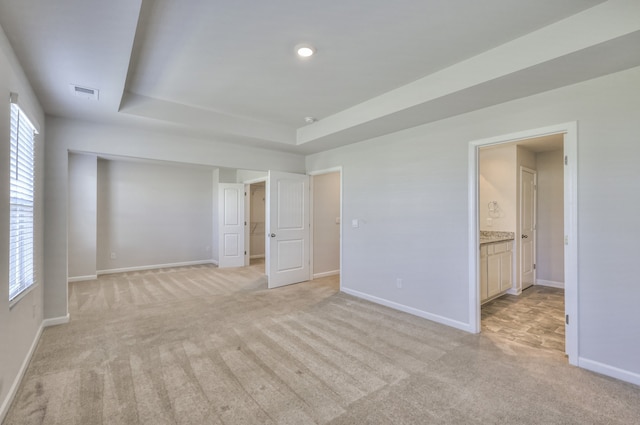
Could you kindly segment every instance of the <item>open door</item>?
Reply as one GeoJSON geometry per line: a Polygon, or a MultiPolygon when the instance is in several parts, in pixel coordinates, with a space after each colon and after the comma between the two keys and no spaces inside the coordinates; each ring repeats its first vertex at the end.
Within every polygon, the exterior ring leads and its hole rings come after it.
{"type": "Polygon", "coordinates": [[[521,186],[520,191],[521,200],[520,211],[520,234],[519,238],[520,248],[520,275],[521,289],[523,290],[535,284],[536,274],[536,249],[535,245],[536,241],[536,182],[537,176],[536,171],[524,167],[520,167],[521,186]]]}
{"type": "Polygon", "coordinates": [[[268,278],[268,287],[273,288],[309,280],[310,276],[309,252],[310,232],[309,209],[309,176],[303,175],[269,171],[266,190],[266,222],[267,226],[266,238],[266,267],[268,278]]]}
{"type": "Polygon", "coordinates": [[[219,267],[243,267],[245,262],[244,243],[244,184],[240,184],[220,183],[218,192],[219,240],[219,267]]]}

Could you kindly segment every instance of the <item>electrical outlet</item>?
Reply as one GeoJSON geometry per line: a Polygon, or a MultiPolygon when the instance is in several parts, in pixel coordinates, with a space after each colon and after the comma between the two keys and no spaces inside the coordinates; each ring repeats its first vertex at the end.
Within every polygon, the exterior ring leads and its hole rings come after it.
{"type": "Polygon", "coordinates": [[[403,279],[401,278],[397,278],[396,281],[396,285],[398,289],[401,289],[403,285],[403,279]]]}
{"type": "Polygon", "coordinates": [[[113,260],[115,260],[117,257],[115,252],[111,252],[110,258],[113,260]]]}

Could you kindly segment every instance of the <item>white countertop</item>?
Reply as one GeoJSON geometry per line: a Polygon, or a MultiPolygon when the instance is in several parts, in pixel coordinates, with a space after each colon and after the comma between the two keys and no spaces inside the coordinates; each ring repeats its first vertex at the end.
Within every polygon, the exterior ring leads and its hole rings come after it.
{"type": "Polygon", "coordinates": [[[479,241],[480,245],[484,244],[500,242],[514,240],[515,238],[515,232],[499,231],[480,231],[479,237],[479,241]]]}

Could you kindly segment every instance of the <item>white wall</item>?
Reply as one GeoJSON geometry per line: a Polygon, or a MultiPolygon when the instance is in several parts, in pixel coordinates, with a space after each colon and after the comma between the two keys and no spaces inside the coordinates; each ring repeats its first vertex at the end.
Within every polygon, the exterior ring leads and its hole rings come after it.
{"type": "Polygon", "coordinates": [[[480,230],[493,231],[504,231],[515,232],[518,209],[516,199],[517,186],[516,175],[516,162],[517,146],[510,144],[481,148],[479,152],[479,218],[480,230]],[[497,207],[492,211],[488,210],[491,202],[497,202],[497,207]]]}
{"type": "Polygon", "coordinates": [[[218,173],[218,179],[219,183],[236,183],[238,179],[238,171],[237,169],[225,168],[219,168],[218,173]]]}
{"type": "Polygon", "coordinates": [[[543,152],[536,154],[538,185],[537,224],[537,279],[552,282],[559,285],[564,285],[564,244],[563,201],[564,197],[563,178],[564,167],[563,162],[563,149],[553,151],[543,152]]]}
{"type": "Polygon", "coordinates": [[[68,274],[70,280],[79,280],[92,279],[96,277],[97,217],[97,180],[98,158],[94,155],[75,154],[69,153],[69,210],[68,247],[69,251],[68,258],[68,274]]]}
{"type": "Polygon", "coordinates": [[[313,194],[313,276],[320,276],[339,273],[340,265],[340,224],[335,221],[340,218],[340,172],[329,173],[312,176],[313,194]]]}
{"type": "Polygon", "coordinates": [[[0,196],[3,200],[0,204],[0,242],[0,268],[3,272],[0,281],[0,423],[4,417],[30,356],[40,334],[43,317],[43,288],[49,284],[48,277],[44,272],[43,261],[43,226],[44,172],[45,118],[41,108],[6,38],[4,32],[0,27],[0,93],[2,97],[0,104],[0,196]],[[37,285],[12,307],[9,303],[8,267],[9,255],[9,182],[10,146],[9,140],[10,128],[10,110],[9,95],[10,91],[19,95],[18,103],[39,131],[35,146],[35,175],[34,262],[37,285]]]}
{"type": "MultiPolygon", "coordinates": [[[[68,151],[131,157],[235,169],[264,170],[270,169],[292,172],[304,172],[304,158],[298,155],[242,146],[232,143],[181,136],[167,131],[154,131],[145,127],[108,125],[77,121],[64,118],[50,117],[47,123],[45,205],[47,213],[45,219],[45,272],[49,282],[44,289],[44,317],[49,318],[67,317],[67,251],[68,189],[68,151]]],[[[216,253],[212,247],[213,256],[216,260],[216,253]]]]}
{"type": "Polygon", "coordinates": [[[100,160],[98,167],[98,218],[97,265],[98,273],[173,264],[211,261],[213,201],[213,169],[206,167],[191,167],[168,164],[143,163],[128,161],[100,160]],[[111,257],[112,252],[116,258],[111,257]]]}
{"type": "Polygon", "coordinates": [[[211,261],[213,257],[213,169],[209,167],[162,163],[145,163],[140,161],[99,159],[94,155],[70,153],[69,158],[69,280],[79,280],[95,278],[97,273],[147,267],[211,261]],[[111,258],[111,252],[116,253],[116,259],[111,258]]]}
{"type": "Polygon", "coordinates": [[[468,237],[468,157],[470,141],[578,120],[578,158],[569,158],[578,163],[578,255],[579,363],[591,368],[640,383],[640,339],[636,337],[640,315],[637,305],[640,293],[635,264],[640,255],[640,227],[636,225],[640,210],[640,198],[629,194],[640,193],[640,144],[636,142],[640,133],[640,99],[635,88],[640,87],[640,67],[458,116],[307,157],[307,171],[343,166],[343,220],[362,219],[360,227],[343,226],[342,289],[462,328],[469,324],[468,237]],[[403,278],[403,288],[396,288],[397,277],[403,278]]]}
{"type": "Polygon", "coordinates": [[[254,180],[261,179],[265,179],[266,181],[268,175],[268,171],[241,170],[237,170],[236,181],[238,183],[243,183],[254,180]]]}

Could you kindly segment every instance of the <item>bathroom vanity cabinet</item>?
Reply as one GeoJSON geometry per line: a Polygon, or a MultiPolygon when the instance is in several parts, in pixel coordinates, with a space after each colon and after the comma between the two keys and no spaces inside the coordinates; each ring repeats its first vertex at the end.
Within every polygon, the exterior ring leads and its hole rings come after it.
{"type": "Polygon", "coordinates": [[[500,242],[485,243],[480,245],[480,282],[481,302],[483,303],[503,294],[507,291],[512,288],[513,262],[513,241],[502,241],[500,242]]]}

